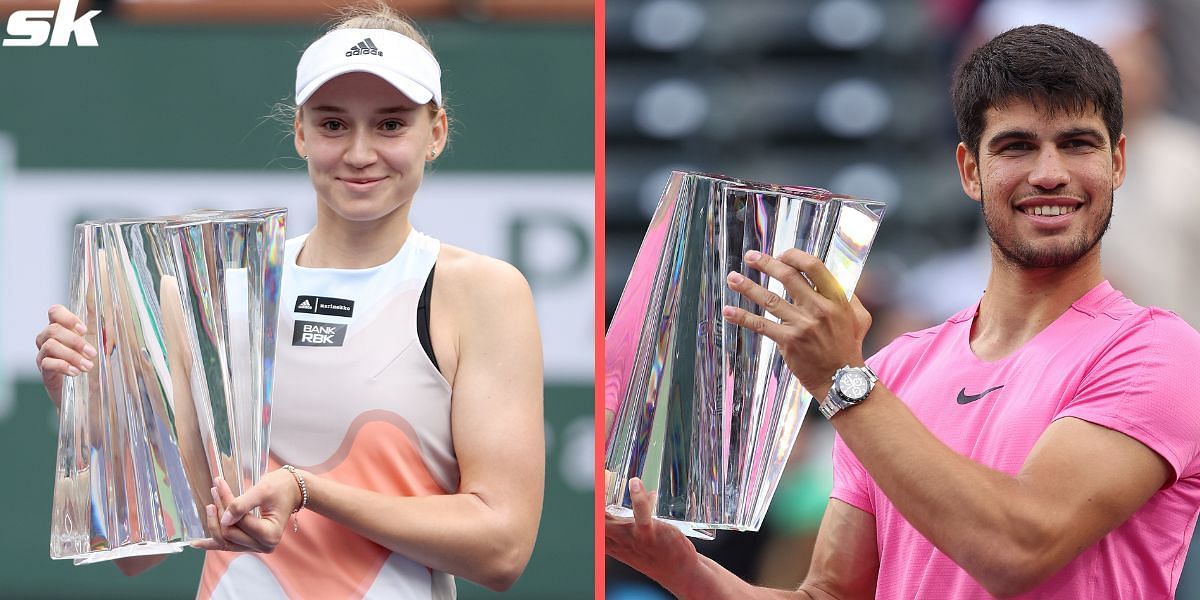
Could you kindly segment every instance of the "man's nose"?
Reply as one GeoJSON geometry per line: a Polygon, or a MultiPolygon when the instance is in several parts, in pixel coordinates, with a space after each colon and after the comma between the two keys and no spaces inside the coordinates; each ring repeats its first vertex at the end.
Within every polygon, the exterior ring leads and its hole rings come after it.
{"type": "Polygon", "coordinates": [[[1038,153],[1035,164],[1029,175],[1029,183],[1041,189],[1052,190],[1067,185],[1070,181],[1070,175],[1063,158],[1057,148],[1048,148],[1038,153]]]}

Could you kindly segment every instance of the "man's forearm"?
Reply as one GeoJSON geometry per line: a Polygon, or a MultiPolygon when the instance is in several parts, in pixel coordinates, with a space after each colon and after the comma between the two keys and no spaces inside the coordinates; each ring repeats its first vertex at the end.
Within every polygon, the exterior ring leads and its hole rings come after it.
{"type": "Polygon", "coordinates": [[[935,438],[894,394],[880,384],[865,402],[836,416],[832,422],[841,437],[897,509],[912,526],[949,557],[986,585],[994,577],[1006,577],[1025,560],[1025,550],[1039,545],[1044,533],[1040,519],[1015,478],[988,468],[958,454],[935,438]]]}
{"type": "Polygon", "coordinates": [[[688,572],[677,572],[676,575],[659,582],[673,594],[682,600],[703,600],[717,598],[734,598],[754,600],[810,600],[811,596],[805,593],[752,586],[709,558],[697,553],[697,562],[688,572]]]}

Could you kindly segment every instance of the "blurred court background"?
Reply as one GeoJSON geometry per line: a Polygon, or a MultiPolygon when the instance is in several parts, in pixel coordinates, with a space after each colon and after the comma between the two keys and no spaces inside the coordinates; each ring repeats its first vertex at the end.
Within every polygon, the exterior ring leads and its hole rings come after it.
{"type": "MultiPolygon", "coordinates": [[[[287,131],[267,116],[276,102],[292,100],[295,66],[304,47],[321,34],[336,0],[84,0],[78,11],[102,10],[93,23],[99,47],[0,47],[0,378],[0,598],[191,598],[196,593],[203,553],[188,549],[138,578],[125,578],[110,564],[77,567],[48,558],[52,482],[57,424],[35,368],[34,336],[44,325],[49,304],[65,301],[72,224],[88,218],[161,215],[197,208],[287,206],[289,237],[308,231],[314,223],[314,193],[287,131]]],[[[453,125],[450,144],[419,191],[413,213],[414,226],[445,241],[510,261],[522,270],[534,288],[546,355],[547,483],[543,519],[531,564],[507,598],[587,598],[593,591],[593,119],[593,9],[590,0],[398,0],[392,3],[418,21],[440,58],[453,125]]],[[[56,10],[59,1],[0,0],[0,24],[15,10],[56,10]]],[[[460,598],[492,597],[486,590],[460,580],[460,598]]]]}
{"type": "MultiPolygon", "coordinates": [[[[887,202],[889,208],[857,292],[875,319],[864,350],[873,353],[900,333],[937,324],[978,298],[986,283],[989,257],[979,209],[961,190],[954,161],[957,136],[948,97],[951,70],[964,53],[995,34],[1021,24],[1048,22],[1069,28],[1103,45],[1116,59],[1125,84],[1128,179],[1116,195],[1115,214],[1103,247],[1106,276],[1136,302],[1166,307],[1200,327],[1200,131],[1196,124],[1200,86],[1200,4],[1192,0],[757,0],[753,2],[706,0],[607,0],[606,5],[606,306],[609,320],[670,169],[711,171],[761,181],[815,186],[887,202]]],[[[745,579],[775,588],[794,588],[803,580],[832,480],[830,458],[833,431],[813,407],[760,534],[723,533],[697,547],[745,579]]],[[[614,600],[666,598],[661,590],[610,558],[606,564],[607,597],[614,600]]],[[[1200,598],[1200,567],[1186,568],[1178,598],[1200,598]]]]}

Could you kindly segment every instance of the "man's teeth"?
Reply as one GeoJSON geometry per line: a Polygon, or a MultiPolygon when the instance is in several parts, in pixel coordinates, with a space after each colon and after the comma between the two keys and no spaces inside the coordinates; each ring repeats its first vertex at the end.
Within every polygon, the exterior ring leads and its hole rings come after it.
{"type": "Polygon", "coordinates": [[[1051,205],[1049,206],[1029,206],[1023,207],[1023,211],[1027,214],[1041,216],[1057,216],[1071,213],[1078,209],[1076,206],[1069,206],[1051,205]]]}

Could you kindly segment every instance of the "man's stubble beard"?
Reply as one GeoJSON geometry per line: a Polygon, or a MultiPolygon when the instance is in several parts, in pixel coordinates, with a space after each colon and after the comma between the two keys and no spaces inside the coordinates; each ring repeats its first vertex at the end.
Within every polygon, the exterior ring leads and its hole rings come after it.
{"type": "MultiPolygon", "coordinates": [[[[1072,264],[1093,250],[1110,227],[1113,208],[1114,188],[1110,188],[1108,199],[1108,210],[1103,223],[1094,238],[1076,237],[1065,248],[1057,247],[1046,249],[1040,249],[1022,239],[1002,240],[998,235],[986,208],[987,204],[982,191],[980,203],[986,229],[991,241],[1000,251],[1008,263],[1016,267],[1029,269],[1065,267],[1072,264]]],[[[1086,228],[1082,235],[1087,236],[1086,228]]]]}

